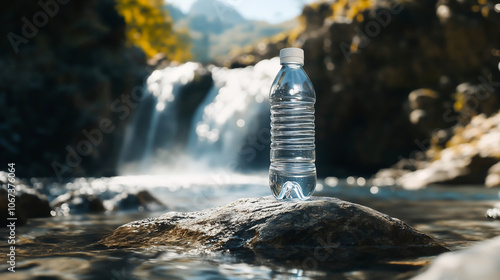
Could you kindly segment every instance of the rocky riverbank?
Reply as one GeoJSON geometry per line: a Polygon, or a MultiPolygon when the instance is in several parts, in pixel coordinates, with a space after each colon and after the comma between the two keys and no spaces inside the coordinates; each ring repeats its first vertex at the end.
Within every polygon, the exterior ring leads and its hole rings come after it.
{"type": "Polygon", "coordinates": [[[92,214],[108,212],[122,212],[126,211],[133,212],[166,210],[168,208],[148,191],[138,187],[125,188],[116,186],[106,185],[98,179],[90,179],[80,178],[73,181],[60,184],[51,180],[37,179],[33,178],[30,182],[24,180],[16,179],[14,183],[9,182],[7,173],[0,171],[0,226],[4,226],[8,222],[7,218],[12,217],[17,218],[16,224],[20,226],[26,224],[29,219],[56,216],[60,216],[92,214]],[[8,208],[13,208],[14,216],[9,216],[8,208]],[[13,206],[8,206],[11,201],[13,206]]]}
{"type": "Polygon", "coordinates": [[[476,116],[465,126],[458,126],[454,129],[452,138],[446,144],[445,148],[441,149],[435,144],[430,147],[420,159],[416,158],[404,160],[393,168],[382,170],[375,177],[379,179],[394,178],[400,184],[407,188],[419,188],[430,184],[463,185],[472,184],[490,187],[500,187],[500,112],[490,117],[483,114],[476,116]],[[411,167],[417,167],[417,170],[412,170],[411,167]]]}

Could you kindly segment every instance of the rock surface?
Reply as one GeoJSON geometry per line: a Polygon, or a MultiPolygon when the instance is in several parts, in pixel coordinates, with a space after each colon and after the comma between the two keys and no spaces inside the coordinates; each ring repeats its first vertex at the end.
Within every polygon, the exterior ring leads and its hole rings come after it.
{"type": "Polygon", "coordinates": [[[435,259],[426,271],[412,280],[430,280],[447,279],[474,280],[478,279],[485,280],[495,280],[500,279],[500,236],[496,238],[482,242],[468,249],[461,251],[447,253],[442,255],[435,259]]]}
{"type": "Polygon", "coordinates": [[[488,187],[495,187],[500,186],[500,112],[488,118],[485,114],[483,114],[473,117],[469,124],[465,126],[459,126],[455,128],[455,133],[451,139],[447,142],[447,148],[440,150],[431,150],[426,151],[426,156],[430,159],[428,164],[420,164],[421,168],[412,172],[389,172],[386,170],[379,172],[376,177],[383,179],[383,177],[394,175],[402,175],[397,182],[407,188],[418,188],[432,184],[470,184],[485,185],[488,187]]]}
{"type": "Polygon", "coordinates": [[[31,218],[50,217],[52,209],[46,196],[38,192],[35,188],[28,186],[26,182],[18,179],[14,182],[15,192],[9,192],[8,183],[8,173],[0,171],[0,226],[4,226],[8,223],[7,218],[13,216],[9,216],[9,200],[13,197],[8,195],[9,193],[14,195],[15,212],[14,212],[17,219],[16,224],[19,225],[24,225],[30,217],[31,218]]]}
{"type": "Polygon", "coordinates": [[[168,246],[206,252],[229,251],[241,257],[261,257],[267,259],[294,261],[315,261],[319,263],[330,261],[355,261],[370,260],[375,261],[386,258],[399,258],[438,254],[448,250],[430,237],[412,228],[400,220],[363,206],[333,198],[314,198],[308,201],[280,202],[271,197],[241,199],[227,205],[196,212],[170,212],[157,217],[128,223],[116,229],[98,243],[110,247],[139,247],[168,246]]]}

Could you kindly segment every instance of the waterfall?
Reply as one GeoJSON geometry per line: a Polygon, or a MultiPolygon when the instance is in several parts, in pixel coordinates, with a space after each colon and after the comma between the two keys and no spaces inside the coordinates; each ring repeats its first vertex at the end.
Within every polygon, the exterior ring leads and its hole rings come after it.
{"type": "Polygon", "coordinates": [[[145,174],[150,173],[152,160],[157,154],[167,151],[176,152],[172,148],[175,144],[175,137],[179,130],[176,105],[179,94],[183,86],[192,81],[195,75],[195,71],[201,68],[201,64],[189,62],[179,66],[167,67],[164,69],[154,71],[150,76],[147,81],[148,96],[144,97],[136,110],[135,114],[130,126],[127,129],[125,139],[119,161],[119,171],[123,174],[145,174]]]}
{"type": "Polygon", "coordinates": [[[267,160],[269,156],[269,110],[268,95],[271,84],[280,67],[278,57],[270,60],[263,60],[256,65],[238,69],[232,69],[210,66],[204,69],[210,72],[213,80],[213,86],[207,90],[202,101],[194,111],[190,124],[180,126],[182,122],[177,111],[181,105],[177,101],[180,97],[189,98],[191,93],[185,89],[194,82],[195,73],[203,68],[199,63],[189,63],[154,71],[147,81],[150,94],[137,108],[133,121],[128,129],[122,153],[120,173],[138,173],[142,174],[163,173],[169,170],[195,171],[201,169],[212,169],[221,168],[233,171],[243,171],[247,168],[267,168],[267,160]],[[176,143],[176,136],[183,130],[187,130],[188,136],[184,143],[176,143]]]}

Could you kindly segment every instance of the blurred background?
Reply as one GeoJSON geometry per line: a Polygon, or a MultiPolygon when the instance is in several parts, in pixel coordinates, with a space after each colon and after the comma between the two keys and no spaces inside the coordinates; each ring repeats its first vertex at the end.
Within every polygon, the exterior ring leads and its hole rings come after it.
{"type": "MultiPolygon", "coordinates": [[[[305,69],[316,90],[316,148],[318,177],[316,195],[336,197],[359,203],[396,217],[455,250],[500,234],[500,209],[499,200],[500,175],[500,2],[495,0],[289,0],[35,0],[4,1],[0,15],[0,167],[0,226],[6,230],[8,176],[15,176],[17,225],[18,249],[19,279],[38,277],[46,279],[205,279],[209,274],[218,279],[338,279],[408,279],[429,263],[429,259],[417,259],[372,267],[355,265],[340,272],[311,271],[296,267],[292,269],[268,262],[242,263],[224,256],[184,254],[181,247],[161,252],[94,247],[101,238],[124,223],[170,211],[193,211],[223,205],[239,198],[269,196],[268,178],[270,134],[269,89],[279,69],[279,49],[297,46],[305,50],[305,69]],[[8,163],[15,163],[15,171],[9,168],[8,163]]],[[[0,250],[8,253],[7,233],[0,238],[0,250]]],[[[474,268],[483,273],[488,262],[474,268]]]]}
{"type": "Polygon", "coordinates": [[[269,87],[279,67],[277,57],[282,47],[303,47],[306,57],[305,68],[317,91],[316,118],[317,167],[320,177],[362,175],[397,179],[405,175],[409,181],[420,180],[422,185],[435,182],[485,184],[488,175],[490,186],[500,185],[499,165],[491,169],[500,160],[499,110],[500,6],[497,1],[479,0],[400,1],[392,0],[284,1],[202,0],[180,1],[144,0],[48,1],[10,1],[2,13],[0,29],[4,36],[0,46],[0,104],[1,110],[0,141],[2,162],[16,162],[20,177],[95,177],[131,174],[152,174],[220,168],[239,173],[267,170],[269,158],[269,87]]]}

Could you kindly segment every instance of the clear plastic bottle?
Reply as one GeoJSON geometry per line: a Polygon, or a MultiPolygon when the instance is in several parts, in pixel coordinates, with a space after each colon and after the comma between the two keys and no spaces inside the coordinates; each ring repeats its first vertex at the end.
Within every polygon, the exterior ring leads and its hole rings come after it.
{"type": "Polygon", "coordinates": [[[280,51],[280,62],[282,66],[273,83],[270,92],[271,114],[271,163],[269,171],[270,187],[273,195],[278,199],[296,199],[307,200],[313,193],[316,186],[315,143],[314,106],[316,97],[313,85],[302,67],[304,63],[304,53],[302,49],[296,48],[285,48],[280,51]]]}

